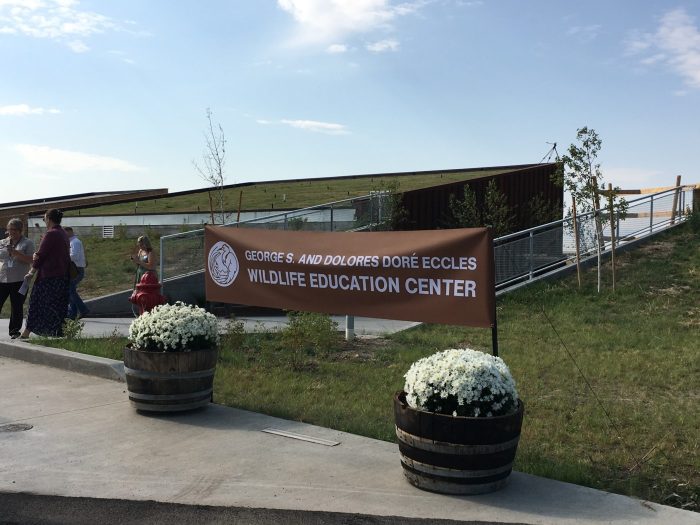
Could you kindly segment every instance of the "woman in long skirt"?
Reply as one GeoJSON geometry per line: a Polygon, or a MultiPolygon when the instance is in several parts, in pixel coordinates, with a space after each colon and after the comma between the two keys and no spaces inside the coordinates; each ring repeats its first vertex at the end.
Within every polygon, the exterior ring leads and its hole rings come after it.
{"type": "Polygon", "coordinates": [[[60,225],[63,214],[59,209],[49,209],[43,218],[47,226],[47,231],[43,237],[38,250],[33,257],[33,264],[28,276],[38,274],[31,293],[25,329],[21,336],[22,340],[28,338],[31,332],[46,336],[63,336],[62,328],[68,306],[70,269],[69,240],[65,232],[60,225]]]}

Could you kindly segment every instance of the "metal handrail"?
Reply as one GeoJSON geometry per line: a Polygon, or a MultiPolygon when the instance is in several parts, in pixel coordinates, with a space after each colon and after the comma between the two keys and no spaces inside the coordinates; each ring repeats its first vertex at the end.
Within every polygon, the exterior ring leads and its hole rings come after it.
{"type": "MultiPolygon", "coordinates": [[[[518,257],[527,267],[523,272],[515,276],[511,275],[496,285],[500,288],[512,282],[530,280],[573,259],[563,249],[535,254],[535,238],[558,230],[572,227],[573,217],[566,217],[561,219],[509,234],[494,239],[494,248],[507,247],[510,242],[528,242],[527,250],[515,249],[517,253],[509,252],[508,257],[518,257]],[[544,256],[541,267],[535,264],[535,256],[544,256]]],[[[673,220],[677,225],[688,219],[685,214],[686,192],[692,190],[695,186],[680,186],[627,201],[628,210],[640,206],[649,205],[650,220],[648,225],[631,232],[626,231],[620,236],[621,223],[626,222],[618,218],[614,225],[610,223],[609,227],[617,230],[617,244],[624,244],[646,232],[650,235],[670,226],[673,220]],[[670,218],[654,222],[654,203],[675,193],[680,197],[676,203],[676,208],[672,209],[670,218]]],[[[377,196],[371,194],[298,209],[285,211],[261,217],[228,223],[219,227],[231,227],[245,224],[274,222],[282,218],[301,216],[315,211],[332,210],[347,203],[354,203],[360,201],[370,201],[377,196]]],[[[201,236],[205,229],[198,229],[164,236],[160,238],[160,277],[165,280],[164,267],[164,241],[176,238],[185,238],[189,236],[201,236]]],[[[577,219],[584,230],[590,227],[585,224],[597,214],[606,214],[606,209],[602,208],[577,215],[577,219]]],[[[347,231],[361,231],[374,228],[370,217],[370,223],[347,231]]],[[[610,244],[604,240],[602,244],[605,251],[610,244]]],[[[591,248],[586,245],[585,254],[591,253],[591,248]]],[[[515,272],[519,272],[522,267],[515,264],[515,272]]],[[[557,242],[556,237],[545,242],[557,242]]]]}
{"type": "MultiPolygon", "coordinates": [[[[500,243],[529,233],[533,231],[554,227],[559,225],[566,221],[572,219],[567,217],[523,230],[504,235],[494,239],[494,243],[498,242],[500,243]]],[[[652,201],[656,198],[675,192],[679,192],[684,195],[684,192],[695,188],[691,185],[685,185],[651,194],[647,194],[638,198],[625,201],[629,206],[641,204],[641,201],[647,200],[652,201]]],[[[584,220],[593,216],[597,213],[604,213],[607,208],[600,208],[600,209],[579,214],[577,214],[577,220],[584,220]]]]}
{"type": "MultiPolygon", "coordinates": [[[[501,248],[506,250],[512,245],[514,251],[519,252],[518,243],[525,243],[529,245],[527,249],[516,254],[524,264],[515,265],[515,272],[496,284],[500,291],[515,283],[521,284],[560,268],[576,258],[562,250],[560,256],[555,253],[538,253],[545,256],[545,264],[535,267],[533,261],[536,255],[533,248],[534,236],[567,229],[572,227],[573,217],[567,217],[562,219],[496,238],[494,242],[494,249],[501,248]]],[[[621,224],[626,221],[618,218],[614,223],[606,226],[617,231],[617,245],[623,245],[637,239],[646,237],[684,222],[688,219],[686,212],[686,192],[694,190],[694,186],[680,186],[628,201],[628,210],[642,206],[649,206],[650,224],[620,236],[621,224]],[[654,222],[654,203],[674,194],[678,194],[678,200],[674,199],[675,206],[670,206],[671,217],[654,222]]],[[[591,217],[604,213],[606,209],[602,208],[576,216],[580,227],[587,228],[586,223],[590,224],[591,217]]],[[[595,256],[591,248],[585,250],[583,261],[595,256]]],[[[608,252],[613,244],[604,240],[602,246],[604,252],[608,252]]],[[[502,267],[499,263],[504,264],[508,259],[501,260],[497,259],[497,271],[502,267]]],[[[507,257],[514,257],[512,250],[507,257]]],[[[554,243],[563,241],[564,237],[554,243]]],[[[506,273],[509,268],[506,262],[506,273]]],[[[665,205],[663,210],[669,210],[665,205]]]]}
{"type": "MultiPolygon", "coordinates": [[[[261,224],[274,222],[280,219],[284,219],[286,229],[286,223],[288,218],[299,217],[316,212],[330,210],[331,214],[331,223],[333,223],[333,210],[340,209],[345,209],[347,204],[352,204],[364,201],[371,201],[379,196],[375,193],[343,199],[322,204],[284,211],[277,213],[249,219],[242,221],[235,221],[216,226],[221,227],[233,227],[250,224],[259,223],[261,224]]],[[[165,262],[164,251],[166,243],[174,239],[181,239],[189,237],[197,237],[202,236],[204,232],[204,228],[198,228],[186,232],[182,232],[161,236],[159,244],[160,255],[159,268],[161,278],[163,281],[167,280],[165,273],[165,262]]],[[[359,231],[364,228],[370,227],[375,223],[370,223],[354,230],[359,231]]]]}
{"type": "MultiPolygon", "coordinates": [[[[242,221],[235,221],[216,226],[223,227],[227,227],[264,221],[269,223],[269,220],[288,216],[291,214],[299,215],[306,211],[322,210],[327,209],[332,209],[337,205],[343,203],[372,198],[372,195],[367,195],[356,197],[307,207],[290,210],[262,217],[249,219],[242,221]]],[[[181,237],[198,234],[204,232],[204,228],[203,228],[161,236],[161,239],[165,238],[167,239],[177,237],[181,237]]]]}

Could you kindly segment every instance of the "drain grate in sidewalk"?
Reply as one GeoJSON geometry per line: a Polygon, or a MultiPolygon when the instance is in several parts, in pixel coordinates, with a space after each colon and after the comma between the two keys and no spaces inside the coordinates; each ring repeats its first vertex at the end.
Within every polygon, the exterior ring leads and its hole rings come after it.
{"type": "Polygon", "coordinates": [[[299,440],[310,442],[327,446],[335,446],[340,444],[340,442],[332,441],[305,435],[277,429],[271,428],[267,428],[262,430],[262,432],[268,433],[299,440]]]}
{"type": "Polygon", "coordinates": [[[19,423],[17,424],[10,424],[0,425],[0,432],[17,432],[29,430],[33,428],[33,425],[24,423],[19,423]]]}

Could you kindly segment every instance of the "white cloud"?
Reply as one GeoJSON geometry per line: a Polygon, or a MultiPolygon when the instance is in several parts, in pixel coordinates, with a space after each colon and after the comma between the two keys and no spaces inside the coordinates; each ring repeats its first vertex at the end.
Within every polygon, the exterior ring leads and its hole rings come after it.
{"type": "Polygon", "coordinates": [[[15,116],[38,115],[42,115],[46,113],[51,114],[59,114],[60,110],[53,108],[46,109],[41,107],[31,107],[26,104],[18,104],[14,105],[0,106],[0,116],[15,116]]]}
{"type": "Polygon", "coordinates": [[[573,36],[584,42],[588,42],[593,40],[597,37],[602,26],[598,24],[592,24],[594,25],[582,26],[574,26],[569,28],[567,32],[568,36],[573,36]]]}
{"type": "Polygon", "coordinates": [[[658,29],[653,33],[634,33],[626,42],[626,50],[628,55],[639,55],[647,51],[651,55],[641,57],[640,62],[644,65],[662,64],[668,67],[683,78],[687,87],[698,89],[700,85],[700,30],[693,17],[687,14],[684,9],[676,9],[666,13],[661,17],[658,29]]]}
{"type": "Polygon", "coordinates": [[[64,43],[75,52],[82,53],[90,48],[79,38],[87,38],[93,35],[115,30],[121,30],[120,23],[106,16],[79,8],[79,1],[75,0],[0,0],[0,33],[17,35],[22,34],[29,37],[56,40],[64,43]]]}
{"type": "Polygon", "coordinates": [[[107,53],[115,57],[119,60],[125,63],[131,65],[135,65],[136,61],[128,57],[125,52],[117,50],[111,50],[107,53]]]}
{"type": "Polygon", "coordinates": [[[329,54],[341,54],[346,52],[347,50],[347,46],[343,44],[334,44],[329,46],[326,50],[329,54]]]}
{"type": "Polygon", "coordinates": [[[73,40],[75,41],[68,42],[67,45],[71,50],[77,53],[83,53],[89,51],[90,48],[83,42],[79,40],[73,40]]]}
{"type": "Polygon", "coordinates": [[[322,122],[310,120],[281,120],[281,123],[296,128],[308,131],[333,135],[339,135],[348,134],[349,132],[345,126],[340,124],[322,122]]]}
{"type": "Polygon", "coordinates": [[[413,13],[431,1],[429,0],[419,0],[392,5],[389,0],[277,0],[278,6],[292,15],[298,24],[297,43],[315,43],[341,40],[344,36],[356,33],[365,33],[379,29],[389,29],[392,21],[398,17],[413,13]]]}
{"type": "Polygon", "coordinates": [[[641,59],[641,63],[644,65],[653,65],[657,63],[662,62],[667,58],[665,53],[658,53],[651,56],[641,59]]]}
{"type": "Polygon", "coordinates": [[[115,158],[85,153],[57,149],[44,146],[25,144],[16,144],[13,149],[32,167],[58,172],[83,172],[87,171],[142,172],[144,168],[131,164],[127,161],[115,158]]]}
{"type": "Polygon", "coordinates": [[[642,33],[637,30],[633,30],[624,41],[625,51],[625,55],[633,55],[641,53],[647,50],[651,47],[651,35],[647,33],[642,33]]]}
{"type": "Polygon", "coordinates": [[[384,40],[369,44],[366,45],[366,49],[372,52],[377,53],[390,52],[398,51],[399,47],[399,42],[393,39],[384,40]]]}

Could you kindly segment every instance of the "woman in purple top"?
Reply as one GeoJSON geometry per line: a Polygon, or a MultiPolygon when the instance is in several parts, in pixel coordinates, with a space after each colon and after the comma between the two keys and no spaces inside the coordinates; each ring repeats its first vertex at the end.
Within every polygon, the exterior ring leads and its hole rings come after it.
{"type": "Polygon", "coordinates": [[[26,340],[31,332],[46,336],[62,336],[62,326],[67,312],[69,296],[69,241],[67,235],[60,225],[63,214],[60,210],[50,209],[45,213],[44,220],[48,229],[42,239],[38,251],[34,253],[32,267],[28,274],[30,278],[36,273],[37,277],[32,290],[25,329],[20,337],[26,340]]]}

